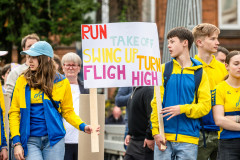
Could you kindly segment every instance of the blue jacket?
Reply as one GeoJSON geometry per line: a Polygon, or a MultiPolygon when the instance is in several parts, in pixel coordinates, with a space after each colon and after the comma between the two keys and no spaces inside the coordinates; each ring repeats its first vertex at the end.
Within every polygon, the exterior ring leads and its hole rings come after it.
{"type": "MultiPolygon", "coordinates": [[[[165,89],[164,86],[160,86],[161,91],[162,103],[163,108],[178,105],[180,106],[180,115],[176,116],[171,119],[167,121],[168,116],[163,118],[164,122],[165,135],[167,140],[173,142],[178,142],[198,144],[199,137],[200,123],[198,119],[203,116],[208,114],[211,108],[211,102],[210,89],[208,80],[207,75],[204,70],[202,74],[202,79],[199,86],[198,91],[198,102],[199,103],[195,104],[195,92],[194,71],[202,67],[201,63],[195,59],[191,58],[193,65],[190,67],[182,68],[180,64],[173,58],[173,70],[165,89]]],[[[154,97],[151,103],[152,109],[153,110],[151,115],[152,131],[153,136],[159,133],[159,127],[157,105],[156,94],[154,91],[154,97]]],[[[162,65],[162,75],[165,69],[165,65],[162,65]]],[[[162,83],[164,83],[164,77],[162,77],[162,83]]]]}
{"type": "MultiPolygon", "coordinates": [[[[52,98],[58,106],[58,110],[55,109],[51,101],[45,93],[43,95],[43,104],[46,123],[48,130],[47,130],[50,143],[51,146],[55,145],[58,142],[64,137],[66,132],[62,121],[62,117],[77,129],[84,131],[84,127],[87,125],[80,119],[80,117],[75,114],[73,107],[72,97],[70,84],[68,80],[62,75],[58,74],[55,79],[52,94],[52,98]]],[[[31,89],[27,83],[27,81],[24,76],[20,76],[17,81],[16,84],[13,95],[11,106],[9,113],[9,120],[11,135],[13,139],[13,143],[21,142],[23,147],[25,156],[26,156],[28,152],[27,148],[27,144],[30,133],[30,107],[31,89]]]]}

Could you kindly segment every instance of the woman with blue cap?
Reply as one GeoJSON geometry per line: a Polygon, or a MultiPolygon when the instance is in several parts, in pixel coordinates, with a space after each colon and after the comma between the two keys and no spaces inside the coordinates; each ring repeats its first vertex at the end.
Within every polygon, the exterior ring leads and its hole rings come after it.
{"type": "MultiPolygon", "coordinates": [[[[89,134],[92,132],[92,128],[84,123],[75,113],[73,107],[72,97],[70,83],[64,76],[56,72],[55,65],[53,61],[53,50],[50,44],[44,41],[40,41],[32,45],[30,49],[26,51],[22,51],[21,54],[26,54],[26,58],[30,67],[17,80],[13,95],[11,106],[9,113],[9,119],[11,135],[13,139],[14,149],[14,154],[16,159],[21,160],[25,159],[32,160],[32,159],[36,160],[55,159],[59,160],[64,159],[64,137],[66,132],[62,121],[62,117],[76,128],[89,134]]],[[[98,127],[97,132],[101,129],[98,127]]]]}

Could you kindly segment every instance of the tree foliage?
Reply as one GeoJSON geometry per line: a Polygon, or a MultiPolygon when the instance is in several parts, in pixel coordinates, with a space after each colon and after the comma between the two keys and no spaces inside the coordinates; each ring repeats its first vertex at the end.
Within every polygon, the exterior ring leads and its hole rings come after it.
{"type": "Polygon", "coordinates": [[[13,45],[17,47],[19,52],[21,49],[20,45],[22,37],[28,34],[32,33],[36,33],[40,36],[41,40],[46,40],[51,43],[53,43],[52,38],[57,39],[57,44],[64,44],[68,45],[77,40],[80,41],[81,39],[81,24],[88,23],[92,23],[92,20],[85,15],[92,11],[96,10],[99,5],[92,0],[0,0],[0,7],[1,8],[0,15],[0,26],[1,24],[0,33],[0,50],[7,50],[10,52],[8,60],[9,63],[11,60],[10,58],[13,45]]]}

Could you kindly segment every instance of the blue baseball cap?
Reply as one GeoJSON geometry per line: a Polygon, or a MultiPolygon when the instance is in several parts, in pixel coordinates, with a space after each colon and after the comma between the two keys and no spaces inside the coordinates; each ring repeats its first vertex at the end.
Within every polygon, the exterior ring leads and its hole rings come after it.
{"type": "Polygon", "coordinates": [[[39,41],[35,43],[28,49],[30,50],[22,51],[19,53],[23,55],[27,54],[31,56],[38,56],[43,55],[53,58],[53,54],[54,55],[52,46],[47,42],[45,41],[39,41]]]}

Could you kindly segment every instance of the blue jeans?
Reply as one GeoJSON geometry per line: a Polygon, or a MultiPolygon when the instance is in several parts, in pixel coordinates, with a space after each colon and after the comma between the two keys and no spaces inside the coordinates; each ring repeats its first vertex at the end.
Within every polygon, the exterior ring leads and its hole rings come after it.
{"type": "Polygon", "coordinates": [[[26,156],[26,160],[54,160],[52,159],[59,160],[64,160],[65,148],[65,141],[63,137],[58,143],[53,146],[50,146],[50,142],[47,135],[42,137],[29,137],[27,145],[28,149],[28,155],[26,156]]]}
{"type": "Polygon", "coordinates": [[[197,158],[198,149],[198,145],[189,143],[187,143],[171,142],[167,141],[167,149],[164,151],[160,151],[155,142],[154,155],[154,160],[160,160],[158,159],[165,160],[196,160],[197,158]]]}

